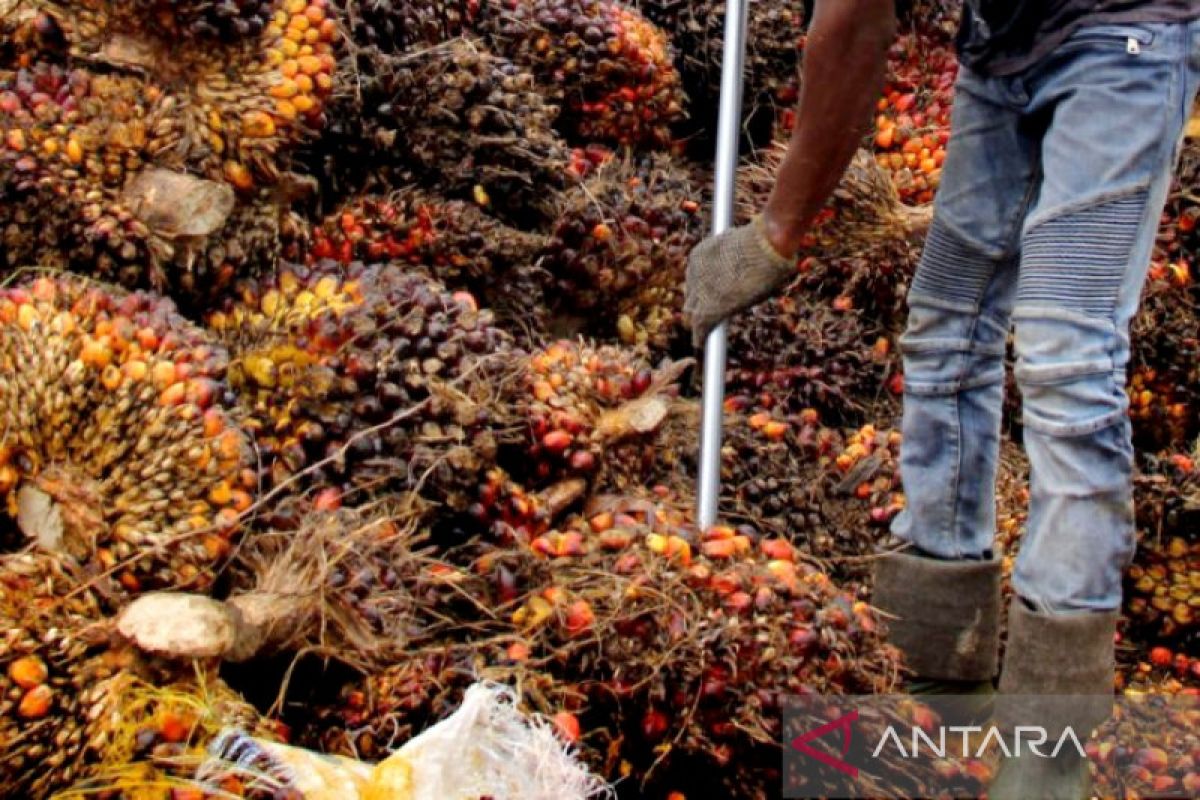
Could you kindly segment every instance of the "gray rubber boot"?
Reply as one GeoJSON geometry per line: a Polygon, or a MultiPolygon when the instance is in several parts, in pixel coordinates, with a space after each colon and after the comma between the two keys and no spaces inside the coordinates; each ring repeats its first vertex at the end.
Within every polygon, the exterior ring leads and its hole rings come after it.
{"type": "MultiPolygon", "coordinates": [[[[1085,744],[1092,731],[1112,714],[1114,685],[1114,634],[1119,612],[1076,612],[1053,615],[1031,610],[1022,600],[1015,598],[1010,609],[1008,639],[996,707],[997,723],[1010,741],[1016,726],[1033,726],[1045,729],[1049,745],[1040,749],[1045,753],[1054,750],[1069,725],[1080,745],[1085,744]]],[[[1004,758],[988,792],[989,800],[1077,800],[1091,796],[1088,762],[1067,740],[1055,757],[1043,757],[1026,749],[1010,758],[1004,758]]]]}
{"type": "Polygon", "coordinates": [[[971,710],[971,721],[981,721],[991,714],[990,696],[998,661],[998,638],[1001,607],[1000,583],[1001,571],[1000,561],[949,561],[917,555],[910,551],[883,554],[875,564],[874,606],[889,616],[890,641],[902,652],[914,676],[906,689],[915,694],[981,695],[980,703],[971,710]]]}

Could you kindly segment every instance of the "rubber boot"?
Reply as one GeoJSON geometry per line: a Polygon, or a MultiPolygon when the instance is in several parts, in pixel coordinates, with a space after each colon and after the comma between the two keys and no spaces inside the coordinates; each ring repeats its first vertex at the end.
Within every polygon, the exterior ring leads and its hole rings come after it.
{"type": "MultiPolygon", "coordinates": [[[[1053,751],[1069,725],[1080,745],[1085,744],[1092,731],[1109,717],[1113,709],[1114,635],[1119,612],[1078,612],[1051,614],[1035,611],[1018,598],[1014,598],[1009,615],[1009,632],[996,709],[998,726],[1009,740],[1018,725],[1044,728],[1050,746],[1041,748],[1043,752],[1053,751]]],[[[1068,740],[1054,757],[1039,755],[1026,748],[1003,759],[988,792],[989,800],[1077,800],[1091,796],[1088,762],[1068,740]]]]}
{"type": "Polygon", "coordinates": [[[998,640],[1001,605],[1000,585],[1001,571],[1000,561],[951,561],[922,556],[912,550],[882,554],[875,564],[874,605],[887,616],[891,643],[900,650],[914,676],[906,688],[913,694],[980,695],[979,704],[972,704],[967,722],[979,722],[990,716],[993,681],[998,665],[998,640]]]}

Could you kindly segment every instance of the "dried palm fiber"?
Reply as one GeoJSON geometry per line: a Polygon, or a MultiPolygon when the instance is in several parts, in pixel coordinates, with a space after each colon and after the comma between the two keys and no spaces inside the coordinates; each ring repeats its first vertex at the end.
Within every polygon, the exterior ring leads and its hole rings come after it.
{"type": "Polygon", "coordinates": [[[558,126],[570,140],[584,142],[600,141],[636,147],[666,146],[671,140],[671,126],[683,118],[685,101],[670,42],[663,32],[631,8],[615,0],[499,0],[496,12],[489,18],[487,39],[494,44],[496,51],[533,73],[541,90],[563,109],[558,126]]]}
{"type": "Polygon", "coordinates": [[[475,627],[470,638],[411,649],[405,659],[345,691],[340,705],[315,709],[322,723],[305,729],[330,751],[377,758],[394,741],[418,731],[452,704],[474,676],[514,683],[535,710],[557,715],[565,731],[573,730],[590,765],[604,777],[625,776],[632,790],[642,796],[664,796],[669,789],[700,791],[697,773],[732,797],[758,797],[779,786],[779,701],[791,693],[884,691],[899,677],[895,653],[883,643],[869,608],[839,590],[820,571],[795,561],[790,546],[778,539],[761,540],[721,527],[699,537],[683,513],[652,495],[632,498],[607,498],[587,517],[576,518],[543,539],[572,539],[571,554],[547,558],[529,546],[485,551],[473,562],[472,572],[489,577],[493,589],[478,599],[496,611],[487,627],[475,627]]]}
{"type": "MultiPolygon", "coordinates": [[[[800,45],[805,22],[803,4],[782,0],[751,0],[748,5],[742,119],[742,132],[747,143],[760,147],[769,144],[778,113],[792,109],[797,102],[800,67],[800,45]]],[[[633,5],[652,22],[661,27],[672,44],[683,87],[689,100],[690,119],[682,127],[695,136],[693,147],[710,147],[715,135],[720,94],[720,80],[724,40],[725,3],[717,0],[636,0],[633,5]]],[[[706,159],[710,150],[704,149],[706,159]]]]}
{"type": "Polygon", "coordinates": [[[1126,612],[1130,620],[1130,634],[1144,640],[1157,641],[1183,638],[1194,633],[1200,612],[1200,536],[1197,532],[1200,521],[1200,473],[1196,467],[1197,450],[1188,454],[1177,452],[1144,457],[1135,485],[1135,504],[1139,535],[1138,549],[1126,575],[1126,612]]]}
{"type": "Polygon", "coordinates": [[[557,280],[556,307],[559,314],[582,316],[586,334],[619,339],[622,343],[646,345],[660,352],[676,349],[684,333],[682,310],[684,276],[689,251],[705,235],[700,192],[692,183],[688,174],[665,156],[654,155],[641,159],[611,160],[599,166],[587,181],[563,196],[542,264],[557,280]]]}
{"type": "Polygon", "coordinates": [[[664,362],[656,369],[635,352],[613,346],[561,340],[533,354],[526,361],[521,383],[515,387],[514,406],[525,427],[519,451],[511,459],[510,472],[535,484],[570,478],[602,479],[607,469],[607,448],[621,442],[639,441],[645,447],[654,447],[655,433],[672,411],[670,399],[678,394],[677,379],[690,362],[664,362]]]}
{"type": "Polygon", "coordinates": [[[1140,307],[1132,325],[1132,357],[1129,369],[1128,392],[1136,442],[1140,448],[1152,451],[1185,447],[1200,434],[1200,422],[1195,411],[1200,401],[1200,289],[1196,285],[1186,261],[1152,264],[1140,307]]]}
{"type": "Polygon", "coordinates": [[[78,278],[52,274],[0,292],[0,353],[6,378],[0,384],[5,431],[0,443],[0,492],[25,534],[43,549],[68,553],[95,570],[114,575],[126,591],[179,586],[205,589],[228,553],[258,485],[248,440],[239,426],[225,374],[227,355],[205,332],[181,319],[170,302],[145,293],[126,293],[78,278]]]}
{"type": "Polygon", "coordinates": [[[87,578],[55,555],[27,553],[0,557],[0,737],[6,744],[0,752],[0,782],[7,796],[38,799],[66,786],[85,770],[85,754],[93,735],[92,722],[106,714],[114,698],[108,680],[123,667],[122,659],[104,651],[103,640],[92,627],[103,613],[97,596],[82,585],[87,578]]]}
{"type": "MultiPolygon", "coordinates": [[[[424,529],[421,508],[391,504],[311,513],[295,529],[262,532],[240,552],[231,570],[231,592],[224,601],[179,593],[150,593],[142,596],[124,609],[117,621],[117,630],[144,650],[170,658],[214,657],[237,662],[276,655],[317,656],[342,663],[364,672],[385,667],[416,642],[422,642],[479,612],[472,597],[481,591],[480,579],[438,558],[424,529]],[[171,618],[172,626],[165,630],[158,621],[171,618]]],[[[280,676],[279,694],[286,694],[288,679],[280,676]]]]}
{"type": "Polygon", "coordinates": [[[569,178],[567,148],[551,127],[558,110],[539,94],[530,74],[506,59],[488,52],[477,40],[460,39],[400,54],[364,47],[342,62],[331,130],[306,156],[332,196],[344,196],[366,190],[380,193],[416,181],[450,198],[467,199],[521,227],[536,227],[553,211],[553,199],[569,178]]]}
{"type": "Polygon", "coordinates": [[[468,293],[450,293],[437,281],[395,265],[323,262],[310,267],[286,265],[269,277],[244,283],[206,322],[231,351],[230,382],[248,416],[271,485],[366,490],[400,486],[421,491],[454,507],[464,506],[494,460],[498,441],[505,435],[504,410],[497,402],[511,365],[510,342],[468,293]]]}
{"type": "Polygon", "coordinates": [[[869,420],[880,420],[897,399],[888,389],[888,380],[902,369],[890,336],[862,311],[832,309],[827,302],[814,301],[803,288],[795,288],[786,294],[768,301],[736,317],[730,325],[730,360],[726,374],[730,394],[752,396],[795,413],[814,408],[828,424],[859,425],[869,420]]]}
{"type": "Polygon", "coordinates": [[[350,41],[357,47],[377,47],[385,51],[398,52],[422,45],[437,45],[457,37],[476,33],[493,10],[493,3],[487,0],[331,0],[331,10],[347,29],[350,41]]]}

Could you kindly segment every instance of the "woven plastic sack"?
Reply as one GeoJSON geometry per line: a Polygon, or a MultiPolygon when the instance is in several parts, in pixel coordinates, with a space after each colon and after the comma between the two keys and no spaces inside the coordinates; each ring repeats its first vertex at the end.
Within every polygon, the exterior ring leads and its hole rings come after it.
{"type": "Polygon", "coordinates": [[[212,757],[201,770],[201,780],[215,781],[234,773],[251,788],[273,792],[285,789],[300,793],[307,800],[475,800],[486,796],[498,800],[581,800],[613,796],[610,787],[589,773],[543,719],[524,716],[515,706],[516,696],[508,687],[478,682],[468,690],[458,711],[418,736],[374,767],[364,763],[255,739],[233,730],[223,733],[210,748],[212,757]]]}

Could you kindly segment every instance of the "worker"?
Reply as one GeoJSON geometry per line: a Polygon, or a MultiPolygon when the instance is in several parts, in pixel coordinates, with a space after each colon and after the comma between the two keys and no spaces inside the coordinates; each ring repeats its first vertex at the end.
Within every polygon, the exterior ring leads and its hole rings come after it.
{"type": "MultiPolygon", "coordinates": [[[[1147,273],[1159,221],[1200,76],[1200,0],[967,0],[958,41],[959,64],[951,136],[926,248],[908,291],[908,326],[900,341],[905,374],[900,469],[908,505],[892,524],[898,546],[877,558],[874,603],[891,618],[891,636],[915,674],[913,691],[987,692],[998,672],[997,714],[1007,697],[1073,695],[1102,701],[1066,703],[1073,731],[1088,731],[1112,712],[1114,630],[1121,600],[1122,574],[1135,548],[1132,490],[1133,452],[1125,386],[1130,350],[1129,329],[1147,273]],[[1027,529],[1014,567],[1004,660],[998,665],[1001,566],[994,550],[994,492],[1000,437],[1006,344],[1012,330],[1016,378],[1023,401],[1024,444],[1032,471],[1027,529]]],[[[797,123],[766,205],[752,222],[701,242],[689,257],[685,310],[698,344],[725,318],[771,295],[796,275],[795,262],[808,226],[834,189],[872,117],[895,25],[893,0],[817,0],[805,50],[797,123]]],[[[1086,762],[1066,747],[1057,758],[1005,758],[990,789],[990,798],[1086,797],[1086,762]]]]}

